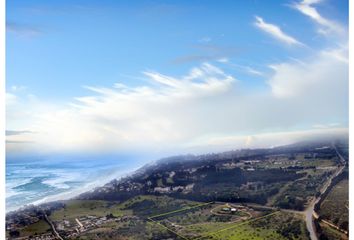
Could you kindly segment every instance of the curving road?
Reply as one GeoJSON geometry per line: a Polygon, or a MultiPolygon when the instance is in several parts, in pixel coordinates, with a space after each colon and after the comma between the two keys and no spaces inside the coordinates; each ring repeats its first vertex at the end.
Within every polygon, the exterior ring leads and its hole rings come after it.
{"type": "Polygon", "coordinates": [[[310,239],[313,240],[318,240],[317,233],[314,223],[313,214],[315,213],[314,208],[316,201],[316,199],[313,199],[310,204],[308,208],[304,211],[306,220],[306,223],[307,229],[310,234],[310,239]]]}
{"type": "Polygon", "coordinates": [[[315,212],[314,207],[321,199],[321,198],[331,184],[334,177],[335,177],[342,173],[345,167],[345,160],[342,156],[338,151],[335,145],[332,146],[335,150],[342,164],[344,164],[339,167],[338,167],[334,174],[331,175],[327,181],[323,186],[318,197],[313,199],[306,210],[304,211],[306,218],[306,222],[307,230],[309,231],[311,240],[318,240],[317,232],[314,223],[314,218],[318,219],[318,214],[315,212]]]}

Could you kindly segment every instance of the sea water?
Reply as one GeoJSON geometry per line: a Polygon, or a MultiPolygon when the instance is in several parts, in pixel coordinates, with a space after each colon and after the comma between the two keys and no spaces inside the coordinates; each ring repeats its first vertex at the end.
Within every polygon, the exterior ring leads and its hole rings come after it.
{"type": "Polygon", "coordinates": [[[70,157],[67,156],[63,157],[18,157],[14,159],[6,158],[6,212],[13,211],[30,204],[38,204],[50,201],[67,199],[107,183],[113,179],[119,178],[137,169],[142,162],[136,158],[116,157],[92,157],[94,158],[72,156],[70,157]]]}

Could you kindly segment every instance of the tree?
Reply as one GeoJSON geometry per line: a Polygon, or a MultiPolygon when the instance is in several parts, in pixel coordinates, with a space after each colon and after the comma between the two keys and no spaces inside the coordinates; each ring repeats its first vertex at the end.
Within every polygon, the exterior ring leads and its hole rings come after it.
{"type": "Polygon", "coordinates": [[[10,237],[19,237],[20,235],[19,231],[17,230],[11,230],[9,233],[10,237]]]}

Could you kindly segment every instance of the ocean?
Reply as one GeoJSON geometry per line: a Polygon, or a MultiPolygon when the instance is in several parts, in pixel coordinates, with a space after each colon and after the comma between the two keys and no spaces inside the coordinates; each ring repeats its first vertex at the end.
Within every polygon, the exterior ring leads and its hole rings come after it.
{"type": "Polygon", "coordinates": [[[57,200],[62,200],[70,198],[99,186],[101,186],[115,178],[119,178],[132,172],[141,166],[142,162],[138,158],[116,157],[99,157],[95,158],[64,156],[66,157],[23,157],[12,159],[6,158],[6,212],[16,210],[26,205],[33,204],[39,204],[45,202],[57,200]]]}

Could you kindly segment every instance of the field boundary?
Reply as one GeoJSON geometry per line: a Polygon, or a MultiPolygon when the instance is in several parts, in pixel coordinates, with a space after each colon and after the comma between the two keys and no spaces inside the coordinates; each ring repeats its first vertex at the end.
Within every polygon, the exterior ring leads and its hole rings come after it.
{"type": "Polygon", "coordinates": [[[151,216],[146,219],[164,228],[170,232],[181,238],[185,240],[191,240],[187,238],[173,230],[167,227],[161,223],[157,220],[154,220],[154,218],[157,218],[170,215],[171,214],[177,213],[201,207],[209,205],[215,203],[213,202],[206,202],[208,203],[203,203],[192,206],[187,207],[180,209],[164,213],[151,216]]]}
{"type": "Polygon", "coordinates": [[[160,217],[168,215],[175,213],[181,212],[183,211],[190,210],[196,208],[201,207],[215,203],[213,202],[207,202],[209,203],[204,203],[198,204],[194,206],[187,207],[180,209],[164,213],[155,215],[148,218],[150,218],[151,219],[160,217]]]}
{"type": "Polygon", "coordinates": [[[239,226],[241,226],[245,224],[260,220],[261,219],[274,215],[280,213],[280,211],[276,211],[271,213],[270,213],[266,215],[254,218],[252,218],[248,220],[238,223],[232,224],[230,224],[234,226],[231,226],[211,232],[197,238],[193,239],[194,240],[198,240],[208,236],[216,234],[222,232],[230,230],[239,226]]]}
{"type": "Polygon", "coordinates": [[[171,232],[177,236],[185,240],[191,240],[187,238],[173,230],[167,227],[159,222],[154,220],[150,218],[147,218],[148,220],[164,228],[170,232],[171,232]]]}
{"type": "Polygon", "coordinates": [[[180,238],[184,240],[199,240],[208,236],[210,236],[221,232],[230,230],[239,226],[265,218],[269,217],[276,214],[280,213],[280,211],[278,210],[274,212],[258,217],[249,219],[239,223],[232,223],[228,226],[224,228],[214,231],[215,232],[210,232],[199,237],[190,239],[180,234],[161,223],[159,222],[162,220],[153,220],[156,218],[167,216],[171,214],[178,213],[196,208],[197,208],[209,205],[215,203],[213,202],[207,202],[209,203],[204,203],[193,206],[187,207],[181,209],[168,212],[151,216],[152,217],[147,217],[147,220],[161,227],[174,234],[180,238]]]}

